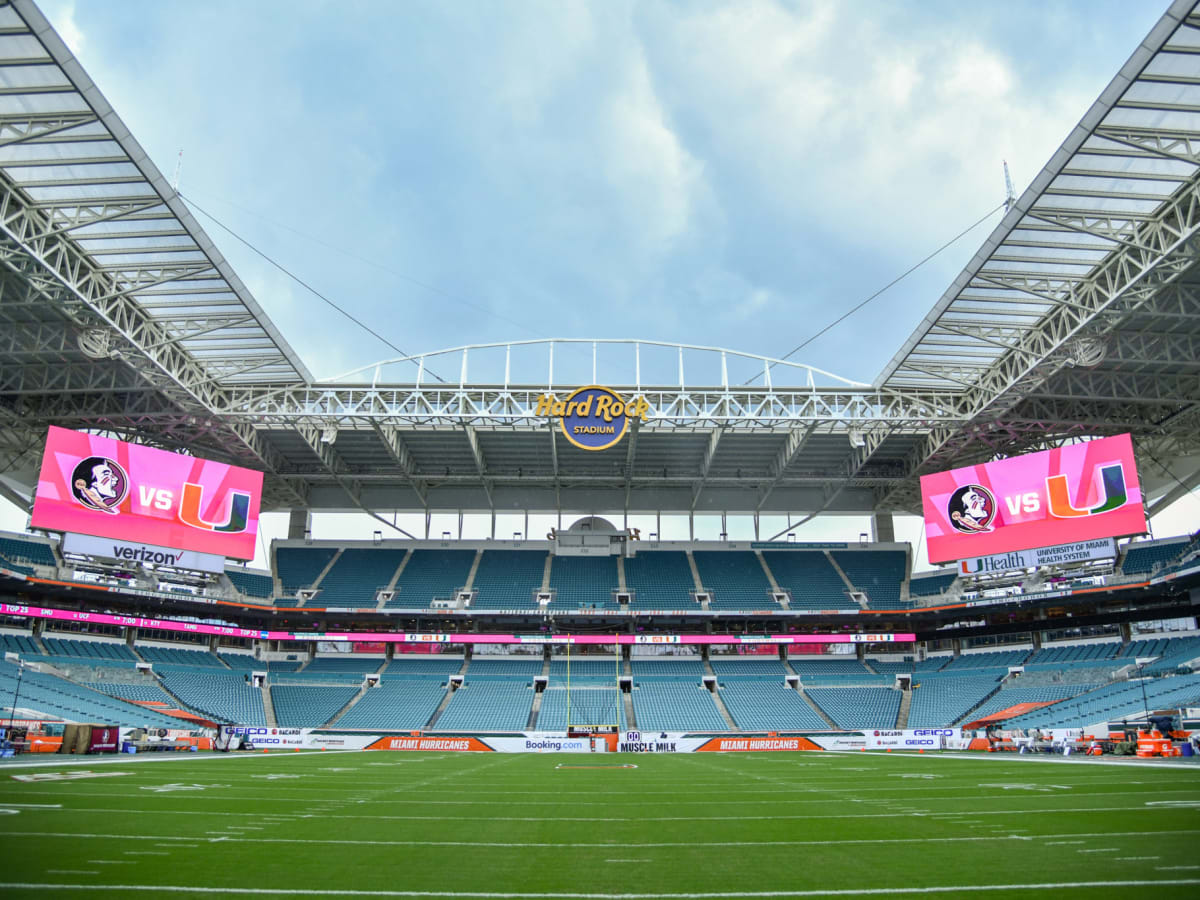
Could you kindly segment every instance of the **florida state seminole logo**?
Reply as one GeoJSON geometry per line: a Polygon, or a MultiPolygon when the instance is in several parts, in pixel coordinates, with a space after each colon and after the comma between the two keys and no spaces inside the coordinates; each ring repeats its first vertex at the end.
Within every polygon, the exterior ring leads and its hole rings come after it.
{"type": "Polygon", "coordinates": [[[87,508],[115,515],[119,514],[119,506],[129,492],[129,477],[123,468],[115,461],[105,457],[93,456],[84,459],[77,464],[72,474],[71,487],[72,493],[76,500],[87,508]]]}
{"type": "Polygon", "coordinates": [[[977,484],[967,484],[955,490],[947,503],[946,511],[951,526],[960,533],[967,534],[987,533],[993,531],[992,523],[996,515],[997,507],[994,495],[986,488],[977,484]]]}

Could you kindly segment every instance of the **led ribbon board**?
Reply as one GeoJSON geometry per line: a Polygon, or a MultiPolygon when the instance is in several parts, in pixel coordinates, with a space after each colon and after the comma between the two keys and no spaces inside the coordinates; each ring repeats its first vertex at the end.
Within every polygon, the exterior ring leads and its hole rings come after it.
{"type": "Polygon", "coordinates": [[[571,444],[583,450],[598,451],[609,449],[619,443],[626,433],[633,418],[645,420],[649,410],[649,403],[641,395],[626,402],[617,392],[601,386],[592,385],[578,388],[564,400],[558,400],[551,394],[543,394],[538,401],[536,415],[557,418],[563,434],[571,444]]]}
{"type": "Polygon", "coordinates": [[[254,558],[263,480],[261,472],[53,426],[49,429],[32,515],[32,527],[52,531],[63,531],[248,560],[254,558]]]}
{"type": "Polygon", "coordinates": [[[921,477],[921,490],[929,559],[932,564],[1057,545],[1145,533],[1146,527],[1143,503],[1130,434],[1124,434],[921,477]]]}

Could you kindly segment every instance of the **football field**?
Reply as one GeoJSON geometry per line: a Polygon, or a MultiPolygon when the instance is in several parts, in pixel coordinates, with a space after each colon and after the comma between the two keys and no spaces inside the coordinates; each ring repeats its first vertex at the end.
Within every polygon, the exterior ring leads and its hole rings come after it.
{"type": "Polygon", "coordinates": [[[1200,765],[986,756],[972,758],[872,753],[621,754],[410,754],[395,752],[206,754],[159,758],[57,759],[36,768],[0,766],[0,897],[161,895],[443,897],[621,897],[948,896],[1027,897],[1038,887],[1062,896],[1196,896],[1200,879],[1200,765]]]}

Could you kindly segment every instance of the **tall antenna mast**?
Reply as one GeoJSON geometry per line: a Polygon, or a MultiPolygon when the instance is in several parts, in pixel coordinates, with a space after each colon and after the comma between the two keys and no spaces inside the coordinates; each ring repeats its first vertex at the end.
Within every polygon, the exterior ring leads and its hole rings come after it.
{"type": "Polygon", "coordinates": [[[1016,203],[1016,197],[1011,178],[1007,161],[1003,160],[1003,167],[1006,193],[1006,197],[1004,205],[1006,212],[1016,203]]]}
{"type": "Polygon", "coordinates": [[[175,169],[172,186],[174,193],[178,194],[179,181],[182,163],[183,153],[182,149],[180,149],[177,159],[177,163],[175,169]]]}

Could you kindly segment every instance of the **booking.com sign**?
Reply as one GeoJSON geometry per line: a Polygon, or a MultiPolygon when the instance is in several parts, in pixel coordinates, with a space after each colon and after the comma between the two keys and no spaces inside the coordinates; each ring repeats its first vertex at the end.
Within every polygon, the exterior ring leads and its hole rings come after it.
{"type": "Polygon", "coordinates": [[[619,394],[605,387],[592,385],[578,388],[564,400],[557,399],[551,394],[543,394],[538,400],[536,415],[557,418],[564,435],[571,444],[583,450],[596,451],[607,449],[618,444],[627,431],[631,417],[645,420],[649,410],[649,403],[641,395],[626,402],[619,394]]]}

